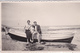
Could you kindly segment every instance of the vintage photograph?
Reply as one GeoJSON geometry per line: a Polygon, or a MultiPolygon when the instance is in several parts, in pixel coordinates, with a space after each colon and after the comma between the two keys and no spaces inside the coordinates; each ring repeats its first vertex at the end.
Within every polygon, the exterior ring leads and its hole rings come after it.
{"type": "Polygon", "coordinates": [[[15,2],[7,3],[9,2],[5,2],[1,3],[1,28],[2,44],[2,51],[80,51],[80,2],[15,2]]]}

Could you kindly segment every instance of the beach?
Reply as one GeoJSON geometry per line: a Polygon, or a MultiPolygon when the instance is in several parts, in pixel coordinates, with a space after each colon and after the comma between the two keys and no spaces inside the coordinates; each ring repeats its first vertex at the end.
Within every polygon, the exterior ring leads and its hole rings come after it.
{"type": "MultiPolygon", "coordinates": [[[[24,42],[16,40],[11,39],[11,37],[7,34],[6,36],[5,32],[2,32],[2,50],[5,51],[80,51],[80,35],[79,37],[80,33],[80,29],[76,29],[75,32],[75,34],[73,39],[71,43],[67,43],[57,42],[46,42],[46,44],[37,44],[37,43],[26,45],[26,42],[24,42]]],[[[74,31],[73,29],[72,31],[74,31]]]]}

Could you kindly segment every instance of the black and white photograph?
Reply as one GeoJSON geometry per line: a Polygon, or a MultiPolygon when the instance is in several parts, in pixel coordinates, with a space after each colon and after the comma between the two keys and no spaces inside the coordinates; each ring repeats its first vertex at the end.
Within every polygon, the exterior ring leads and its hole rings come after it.
{"type": "Polygon", "coordinates": [[[80,51],[80,2],[2,2],[1,5],[1,33],[2,47],[2,51],[80,51]]]}

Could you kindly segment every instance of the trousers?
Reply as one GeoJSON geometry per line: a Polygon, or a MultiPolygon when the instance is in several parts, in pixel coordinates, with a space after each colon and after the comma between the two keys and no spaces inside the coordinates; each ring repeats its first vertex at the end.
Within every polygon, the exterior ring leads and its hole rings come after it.
{"type": "Polygon", "coordinates": [[[32,40],[32,34],[30,30],[26,30],[25,33],[26,33],[27,41],[28,42],[32,43],[31,42],[30,40],[32,40]]]}

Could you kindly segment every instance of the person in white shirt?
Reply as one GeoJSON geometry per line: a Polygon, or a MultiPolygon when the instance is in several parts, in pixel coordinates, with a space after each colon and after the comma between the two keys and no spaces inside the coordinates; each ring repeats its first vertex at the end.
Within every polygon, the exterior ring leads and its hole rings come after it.
{"type": "Polygon", "coordinates": [[[32,33],[33,33],[32,29],[32,25],[30,24],[30,20],[27,20],[27,23],[24,28],[25,30],[26,35],[27,39],[27,44],[30,43],[31,43],[32,37],[32,33]]]}

